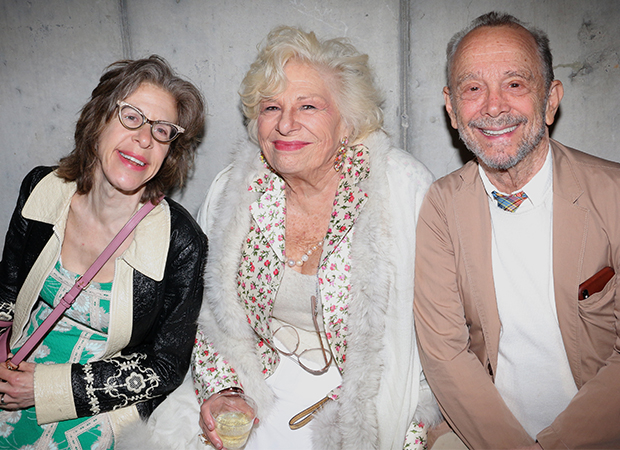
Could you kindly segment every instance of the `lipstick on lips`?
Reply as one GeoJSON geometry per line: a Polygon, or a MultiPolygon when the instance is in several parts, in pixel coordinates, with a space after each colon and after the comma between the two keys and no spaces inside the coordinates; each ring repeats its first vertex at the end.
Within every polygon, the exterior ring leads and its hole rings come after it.
{"type": "Polygon", "coordinates": [[[295,151],[300,149],[310,144],[309,142],[303,141],[291,141],[277,140],[273,142],[274,146],[276,150],[281,151],[295,151]]]}
{"type": "Polygon", "coordinates": [[[142,170],[147,166],[147,162],[141,157],[130,152],[118,150],[118,153],[122,163],[126,166],[132,169],[137,170],[142,170]]]}

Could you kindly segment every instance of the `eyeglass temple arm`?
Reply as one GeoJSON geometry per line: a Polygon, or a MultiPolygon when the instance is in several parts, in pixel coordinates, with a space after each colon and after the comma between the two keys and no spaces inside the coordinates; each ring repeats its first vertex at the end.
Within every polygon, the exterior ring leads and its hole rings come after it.
{"type": "Polygon", "coordinates": [[[332,356],[331,350],[327,351],[324,346],[318,323],[318,319],[317,318],[318,314],[317,305],[317,300],[315,295],[311,296],[312,314],[313,322],[315,327],[315,331],[316,331],[319,338],[319,341],[326,366],[330,365],[333,359],[333,354],[332,356]],[[329,361],[326,355],[326,352],[329,353],[329,361]]]}

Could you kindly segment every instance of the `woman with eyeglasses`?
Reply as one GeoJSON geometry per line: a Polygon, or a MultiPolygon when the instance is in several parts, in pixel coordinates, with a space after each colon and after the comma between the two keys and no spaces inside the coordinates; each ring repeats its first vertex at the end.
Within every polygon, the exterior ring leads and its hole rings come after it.
{"type": "Polygon", "coordinates": [[[193,439],[200,432],[204,440],[222,449],[210,408],[216,393],[228,390],[243,391],[257,403],[259,420],[245,449],[420,449],[425,446],[427,425],[440,416],[420,369],[413,326],[414,244],[417,212],[432,177],[428,170],[410,155],[392,147],[384,130],[380,97],[365,56],[343,39],[322,40],[297,28],[283,27],[272,30],[239,89],[251,140],[235,150],[232,164],[215,178],[198,219],[212,244],[207,262],[205,296],[193,358],[194,385],[201,411],[196,407],[193,390],[185,384],[170,397],[150,423],[156,444],[139,435],[144,448],[201,448],[193,439]]]}
{"type": "Polygon", "coordinates": [[[0,448],[113,448],[117,432],[127,423],[149,415],[182,381],[188,368],[203,291],[203,269],[207,251],[206,237],[187,211],[163,194],[183,185],[204,129],[204,100],[194,85],[178,77],[161,57],[153,56],[145,59],[119,61],[108,67],[77,121],[74,151],[60,160],[58,167],[37,167],[24,178],[7,234],[0,266],[0,320],[13,320],[11,347],[14,353],[40,324],[143,203],[153,201],[157,206],[149,212],[25,361],[14,371],[2,362],[0,370],[0,448]]]}

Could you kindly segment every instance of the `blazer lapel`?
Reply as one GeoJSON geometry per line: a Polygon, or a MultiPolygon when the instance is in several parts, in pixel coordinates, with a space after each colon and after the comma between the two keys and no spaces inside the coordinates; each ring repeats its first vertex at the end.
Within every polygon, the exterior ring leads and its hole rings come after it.
{"type": "Polygon", "coordinates": [[[579,353],[578,330],[578,318],[579,314],[577,300],[579,280],[582,269],[582,257],[585,247],[587,231],[586,227],[588,211],[577,204],[578,198],[583,194],[583,190],[572,174],[572,168],[566,157],[552,140],[553,163],[553,266],[555,299],[560,327],[567,355],[577,386],[581,386],[581,358],[579,353]]]}
{"type": "Polygon", "coordinates": [[[491,236],[491,221],[488,204],[488,197],[479,176],[477,164],[473,163],[462,172],[463,185],[456,191],[454,200],[455,218],[458,229],[460,249],[465,267],[467,279],[474,304],[480,320],[488,357],[495,373],[497,365],[497,359],[501,326],[497,306],[493,276],[492,263],[491,236]]]}

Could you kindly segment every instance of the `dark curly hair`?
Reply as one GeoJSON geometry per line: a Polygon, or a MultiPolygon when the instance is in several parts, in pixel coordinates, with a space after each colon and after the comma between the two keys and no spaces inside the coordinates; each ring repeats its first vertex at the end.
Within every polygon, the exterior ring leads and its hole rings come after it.
{"type": "Polygon", "coordinates": [[[205,110],[203,96],[193,84],[178,77],[164,59],[156,54],[144,59],[117,61],[107,67],[96,88],[92,91],[91,98],[82,109],[74,133],[75,146],[71,153],[59,160],[58,176],[67,181],[76,182],[78,194],[86,194],[92,189],[95,171],[98,161],[96,147],[103,130],[114,117],[118,101],[127,98],[143,84],[150,84],[160,88],[169,93],[175,99],[178,117],[177,123],[186,130],[171,144],[167,155],[158,173],[147,183],[141,199],[144,202],[158,199],[161,194],[183,186],[193,164],[194,157],[205,130],[205,110]]]}

